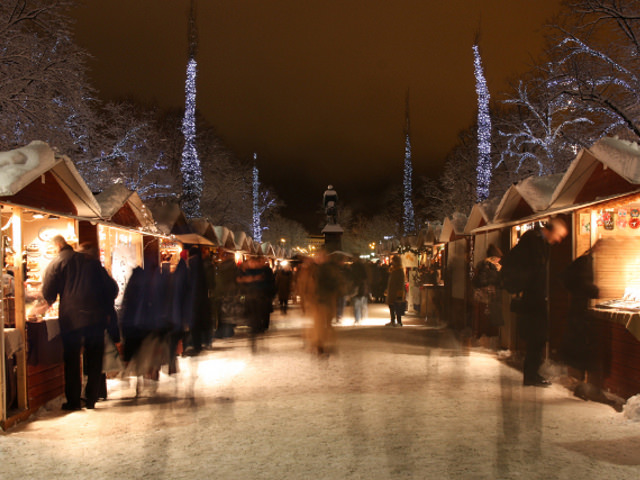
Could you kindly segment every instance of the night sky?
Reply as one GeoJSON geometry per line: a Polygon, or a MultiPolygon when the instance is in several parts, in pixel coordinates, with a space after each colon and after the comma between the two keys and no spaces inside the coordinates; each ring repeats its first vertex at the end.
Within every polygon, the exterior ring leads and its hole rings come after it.
{"type": "MultiPolygon", "coordinates": [[[[360,0],[201,0],[197,1],[198,51],[197,106],[231,149],[245,159],[257,152],[261,176],[289,206],[284,214],[301,221],[301,214],[315,212],[328,182],[334,184],[343,202],[357,208],[376,206],[380,193],[394,183],[401,187],[404,150],[405,95],[409,88],[414,174],[436,176],[459,131],[469,126],[476,115],[472,46],[478,30],[485,72],[493,101],[502,99],[510,84],[542,53],[544,25],[560,10],[560,0],[360,0]]],[[[93,55],[91,79],[104,100],[126,96],[171,107],[183,106],[187,51],[187,22],[190,0],[89,0],[90,6],[75,11],[77,42],[93,55]]]]}

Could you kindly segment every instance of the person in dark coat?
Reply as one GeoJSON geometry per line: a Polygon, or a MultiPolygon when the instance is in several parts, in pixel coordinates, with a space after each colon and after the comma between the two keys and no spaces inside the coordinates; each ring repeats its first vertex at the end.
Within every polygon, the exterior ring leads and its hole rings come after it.
{"type": "Polygon", "coordinates": [[[265,258],[261,256],[250,257],[250,258],[242,264],[242,267],[238,277],[238,281],[245,296],[245,303],[247,319],[251,330],[252,348],[255,352],[256,346],[256,336],[269,328],[269,322],[273,299],[275,295],[275,279],[272,271],[265,258]]]}
{"type": "Polygon", "coordinates": [[[594,282],[592,250],[590,250],[573,261],[563,273],[562,278],[564,285],[570,293],[570,299],[567,328],[563,343],[563,356],[566,363],[580,372],[581,376],[580,380],[584,380],[586,370],[593,370],[594,364],[594,359],[597,347],[591,343],[591,336],[589,331],[588,310],[590,299],[598,298],[599,290],[594,282]]]}
{"type": "Polygon", "coordinates": [[[499,335],[498,329],[503,323],[502,319],[501,282],[500,271],[501,267],[500,260],[503,255],[500,249],[491,243],[487,250],[487,257],[479,263],[476,269],[472,282],[474,289],[474,334],[478,337],[485,335],[490,337],[499,335]]]}
{"type": "Polygon", "coordinates": [[[392,256],[391,266],[389,272],[387,288],[387,302],[390,312],[390,322],[385,326],[403,326],[402,321],[402,316],[404,312],[404,304],[406,296],[405,277],[401,258],[397,255],[392,256]]]}
{"type": "MultiPolygon", "coordinates": [[[[80,245],[80,252],[86,255],[89,262],[97,262],[96,266],[101,272],[103,279],[103,283],[107,289],[104,297],[105,301],[104,310],[104,322],[111,341],[115,344],[120,341],[120,335],[117,314],[115,310],[115,300],[118,294],[119,289],[117,283],[109,274],[100,261],[97,246],[88,242],[86,242],[80,245]]],[[[85,349],[84,362],[85,373],[89,376],[90,372],[95,376],[98,372],[92,372],[92,369],[97,369],[99,363],[100,371],[100,383],[98,389],[98,393],[91,391],[96,387],[88,382],[85,388],[85,397],[88,406],[94,404],[98,398],[107,400],[107,391],[106,374],[102,372],[103,357],[92,359],[85,349]]]]}
{"type": "Polygon", "coordinates": [[[373,284],[374,286],[374,293],[373,293],[375,301],[379,303],[385,303],[385,292],[388,284],[389,270],[387,266],[381,263],[380,262],[377,266],[376,277],[373,284]]]}
{"type": "Polygon", "coordinates": [[[285,266],[280,266],[277,271],[275,277],[276,286],[279,304],[281,313],[286,314],[287,312],[289,297],[291,296],[291,292],[293,276],[291,268],[287,265],[285,266]]]}
{"type": "Polygon", "coordinates": [[[543,353],[548,334],[548,287],[547,278],[548,274],[549,246],[561,243],[568,233],[566,222],[558,217],[552,219],[542,228],[538,226],[524,234],[517,245],[507,254],[501,262],[504,270],[505,263],[517,265],[522,279],[523,289],[516,313],[518,317],[518,330],[520,337],[525,341],[526,346],[523,370],[523,385],[528,386],[534,386],[545,387],[551,384],[541,376],[538,371],[543,361],[543,353]]]}
{"type": "Polygon", "coordinates": [[[211,251],[206,251],[203,257],[203,266],[205,274],[207,286],[207,295],[209,306],[209,317],[206,322],[206,330],[204,336],[204,345],[211,345],[214,339],[214,331],[216,328],[216,315],[215,310],[216,306],[215,299],[215,286],[216,268],[214,263],[213,254],[211,251]]]}
{"type": "Polygon", "coordinates": [[[209,340],[208,332],[212,327],[212,321],[209,297],[209,288],[206,274],[199,246],[192,246],[189,250],[189,254],[187,262],[188,278],[187,283],[188,287],[185,299],[185,322],[189,329],[190,333],[190,346],[193,348],[191,353],[195,355],[200,353],[209,340]]]}
{"type": "Polygon", "coordinates": [[[242,305],[237,294],[237,284],[236,280],[238,273],[238,269],[235,262],[233,253],[227,252],[223,252],[221,261],[216,267],[215,278],[214,297],[216,329],[215,334],[216,338],[226,338],[234,335],[234,328],[239,316],[243,316],[242,305]]]}
{"type": "Polygon", "coordinates": [[[77,410],[81,408],[81,351],[83,346],[89,368],[86,392],[86,407],[93,408],[100,392],[102,361],[104,349],[104,331],[107,325],[107,304],[113,301],[113,285],[105,280],[99,260],[90,260],[86,255],[74,251],[62,236],[57,235],[51,240],[59,254],[48,266],[44,277],[42,291],[44,298],[49,305],[53,304],[59,296],[60,300],[59,311],[59,320],[63,346],[66,403],[61,406],[65,410],[77,410]]]}
{"type": "Polygon", "coordinates": [[[599,288],[594,282],[594,272],[593,267],[594,257],[600,249],[605,248],[606,240],[598,240],[592,248],[576,259],[564,270],[562,277],[563,282],[570,294],[570,299],[567,328],[562,342],[562,355],[566,364],[577,371],[580,382],[574,387],[574,395],[585,400],[590,400],[610,405],[618,411],[622,411],[622,404],[615,400],[607,397],[603,391],[604,375],[602,360],[603,356],[601,345],[593,328],[589,311],[590,301],[599,297],[599,288]]]}
{"type": "Polygon", "coordinates": [[[121,318],[121,328],[123,339],[123,359],[125,363],[132,361],[138,353],[145,338],[153,332],[155,326],[152,322],[151,295],[150,296],[151,274],[150,269],[145,270],[139,266],[134,268],[128,280],[124,291],[121,309],[122,313],[121,318]]]}
{"type": "Polygon", "coordinates": [[[176,277],[171,271],[171,264],[168,262],[162,262],[158,274],[159,278],[157,283],[159,291],[157,297],[156,310],[164,337],[164,340],[168,346],[168,372],[170,375],[178,372],[177,355],[177,346],[183,335],[182,324],[182,315],[175,315],[174,305],[175,301],[174,296],[174,284],[176,277]]]}

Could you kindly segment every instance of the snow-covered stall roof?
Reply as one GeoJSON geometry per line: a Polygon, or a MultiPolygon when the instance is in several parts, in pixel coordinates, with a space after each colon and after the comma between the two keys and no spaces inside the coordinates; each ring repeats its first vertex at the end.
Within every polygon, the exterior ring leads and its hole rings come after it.
{"type": "Polygon", "coordinates": [[[555,207],[564,207],[572,204],[591,177],[593,173],[600,164],[611,170],[628,182],[634,185],[640,185],[640,146],[636,143],[609,137],[600,140],[588,149],[581,150],[569,167],[553,196],[551,203],[555,207]]]}
{"type": "Polygon", "coordinates": [[[401,237],[400,242],[401,246],[409,248],[417,248],[418,238],[418,236],[414,235],[408,235],[410,236],[405,236],[401,237]]]}
{"type": "Polygon", "coordinates": [[[442,228],[438,237],[440,242],[447,242],[451,240],[452,236],[459,236],[464,235],[464,231],[466,224],[468,220],[467,216],[460,212],[454,212],[450,217],[446,217],[443,223],[442,228]]]}
{"type": "Polygon", "coordinates": [[[635,184],[640,184],[640,147],[637,143],[610,137],[607,137],[600,140],[590,148],[590,151],[600,160],[630,183],[635,184]]]}
{"type": "Polygon", "coordinates": [[[543,211],[549,207],[554,192],[563,178],[563,173],[543,176],[530,176],[512,185],[504,194],[496,210],[494,217],[494,222],[498,222],[512,220],[521,201],[524,200],[531,210],[531,213],[543,211]]]}
{"type": "Polygon", "coordinates": [[[246,253],[253,253],[252,243],[252,239],[243,231],[234,232],[234,238],[237,250],[240,250],[246,253]]]}
{"type": "Polygon", "coordinates": [[[416,239],[415,243],[418,248],[419,248],[425,245],[428,232],[428,227],[426,228],[419,229],[416,239]]]}
{"type": "Polygon", "coordinates": [[[222,226],[214,226],[213,228],[217,238],[221,246],[226,249],[236,251],[236,246],[234,236],[232,232],[226,227],[222,226]]]}
{"type": "Polygon", "coordinates": [[[164,199],[151,199],[147,201],[147,206],[151,211],[154,219],[159,230],[166,235],[171,234],[180,234],[189,233],[189,229],[186,218],[184,214],[177,203],[164,199]]]}
{"type": "Polygon", "coordinates": [[[34,141],[24,147],[0,153],[0,196],[8,197],[15,195],[47,172],[51,173],[72,202],[76,208],[78,216],[94,218],[100,216],[100,207],[97,201],[69,158],[65,156],[56,154],[47,143],[40,141],[34,141]]]}
{"type": "Polygon", "coordinates": [[[95,195],[95,197],[101,207],[102,218],[109,219],[123,206],[134,192],[122,184],[120,183],[115,183],[106,188],[101,192],[95,195]]]}
{"type": "Polygon", "coordinates": [[[439,235],[443,225],[439,222],[430,222],[427,227],[421,229],[418,233],[415,240],[415,244],[416,248],[421,248],[427,245],[432,245],[439,242],[439,235]]]}
{"type": "Polygon", "coordinates": [[[135,216],[140,226],[147,230],[155,233],[158,230],[156,226],[150,209],[142,201],[137,192],[130,190],[123,184],[119,182],[111,185],[95,196],[95,197],[101,208],[101,218],[108,220],[112,220],[125,205],[128,205],[131,211],[135,216]]]}
{"type": "Polygon", "coordinates": [[[394,252],[399,249],[400,244],[400,240],[395,237],[383,240],[380,243],[379,251],[382,253],[387,253],[394,252]]]}
{"type": "Polygon", "coordinates": [[[480,226],[490,223],[493,219],[498,206],[501,200],[499,197],[493,197],[478,203],[474,204],[469,215],[464,231],[464,234],[470,234],[472,230],[480,226]]]}
{"type": "Polygon", "coordinates": [[[172,236],[184,245],[199,245],[214,246],[213,242],[207,238],[203,236],[196,233],[190,232],[191,233],[180,234],[176,234],[172,236]]]}
{"type": "Polygon", "coordinates": [[[189,221],[189,225],[191,230],[195,233],[204,237],[211,241],[215,246],[221,246],[221,243],[217,237],[212,224],[208,220],[204,218],[194,218],[189,221]]]}
{"type": "Polygon", "coordinates": [[[260,250],[264,256],[270,257],[271,258],[275,258],[276,256],[274,249],[271,243],[267,242],[260,244],[260,250]]]}
{"type": "Polygon", "coordinates": [[[598,163],[596,158],[588,149],[582,149],[571,163],[557,187],[549,203],[555,207],[569,205],[573,203],[576,197],[595,169],[598,163]]]}

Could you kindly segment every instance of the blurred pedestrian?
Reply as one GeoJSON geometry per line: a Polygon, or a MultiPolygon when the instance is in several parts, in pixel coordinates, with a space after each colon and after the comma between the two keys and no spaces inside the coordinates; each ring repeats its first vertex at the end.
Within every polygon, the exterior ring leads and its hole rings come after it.
{"type": "Polygon", "coordinates": [[[251,343],[252,349],[255,353],[257,346],[256,341],[258,335],[264,333],[269,327],[270,319],[275,291],[275,281],[273,273],[264,256],[252,256],[243,263],[238,277],[238,281],[241,287],[245,297],[245,310],[251,333],[251,343]]]}
{"type": "Polygon", "coordinates": [[[307,310],[313,318],[313,328],[307,332],[307,338],[310,348],[319,354],[328,353],[333,348],[334,340],[334,333],[332,322],[336,315],[337,297],[343,293],[345,281],[335,256],[329,256],[322,250],[316,255],[314,264],[309,270],[310,277],[307,281],[307,296],[305,303],[307,310]]]}
{"type": "Polygon", "coordinates": [[[331,263],[335,265],[339,271],[339,276],[340,282],[335,286],[338,288],[336,298],[335,320],[336,324],[341,322],[350,292],[349,290],[350,276],[350,270],[344,255],[335,253],[337,254],[330,254],[329,256],[331,263]]]}
{"type": "MultiPolygon", "coordinates": [[[[115,300],[118,294],[118,287],[117,283],[109,274],[100,261],[99,252],[97,246],[88,242],[84,242],[80,247],[80,252],[86,255],[89,262],[94,263],[94,268],[99,270],[102,276],[102,284],[106,289],[104,293],[104,307],[101,315],[104,315],[104,323],[110,341],[114,345],[120,342],[120,335],[118,323],[118,318],[115,309],[115,300]]],[[[95,370],[100,367],[100,380],[97,386],[88,382],[85,388],[85,395],[86,403],[88,408],[95,404],[98,399],[107,399],[107,391],[106,374],[103,367],[104,350],[102,358],[92,358],[92,354],[97,355],[97,351],[88,353],[85,344],[85,354],[83,355],[84,365],[84,370],[88,378],[90,373],[93,379],[99,375],[95,370]]],[[[103,330],[102,334],[103,340],[103,350],[105,340],[103,330]]],[[[103,322],[102,320],[98,320],[98,324],[103,322]]]]}
{"type": "Polygon", "coordinates": [[[382,262],[378,261],[374,270],[374,276],[372,280],[373,289],[372,290],[372,294],[376,303],[385,303],[385,292],[387,287],[388,279],[388,268],[382,262]]]}
{"type": "Polygon", "coordinates": [[[145,380],[151,381],[151,388],[155,391],[162,365],[170,362],[170,339],[168,335],[168,322],[170,321],[165,308],[166,299],[161,297],[163,290],[162,286],[164,281],[157,260],[153,255],[145,256],[145,268],[139,267],[134,268],[125,288],[122,306],[121,327],[123,338],[123,359],[125,363],[125,375],[131,375],[139,378],[136,387],[136,396],[140,395],[145,380]]]}
{"type": "Polygon", "coordinates": [[[526,344],[523,372],[523,385],[528,386],[548,387],[551,383],[540,375],[539,369],[542,364],[544,348],[548,337],[548,278],[549,246],[561,243],[568,234],[567,224],[562,218],[554,217],[542,227],[538,226],[526,232],[520,239],[517,245],[501,259],[503,285],[510,293],[519,292],[515,303],[512,299],[512,309],[515,309],[518,316],[518,332],[526,344]]]}
{"type": "Polygon", "coordinates": [[[308,311],[309,302],[315,298],[315,284],[314,277],[316,264],[312,257],[304,257],[301,264],[298,267],[296,277],[296,293],[300,298],[300,304],[303,315],[307,315],[308,311]]]}
{"type": "Polygon", "coordinates": [[[287,314],[288,302],[291,295],[292,284],[293,278],[292,271],[288,263],[281,263],[278,268],[275,275],[275,279],[280,310],[282,314],[287,314]]]}
{"type": "Polygon", "coordinates": [[[190,354],[196,355],[200,353],[204,347],[208,345],[209,336],[207,332],[211,329],[212,324],[209,297],[209,288],[204,265],[199,246],[191,246],[188,252],[187,269],[188,273],[187,290],[185,300],[185,321],[190,333],[189,340],[190,354]]]}
{"type": "Polygon", "coordinates": [[[500,272],[501,268],[500,260],[503,255],[501,250],[491,243],[487,250],[487,256],[478,265],[474,274],[472,284],[474,288],[474,334],[478,337],[485,335],[489,337],[493,337],[497,336],[499,327],[503,324],[502,315],[502,297],[500,272]]]}
{"type": "Polygon", "coordinates": [[[238,269],[235,262],[233,253],[227,252],[222,252],[221,261],[216,265],[214,293],[215,333],[215,338],[225,338],[233,336],[235,323],[238,319],[244,315],[244,305],[237,294],[238,287],[237,282],[238,269]]]}
{"type": "Polygon", "coordinates": [[[209,306],[209,316],[205,325],[204,340],[204,345],[208,348],[212,344],[214,337],[214,332],[216,325],[216,317],[215,310],[216,306],[215,301],[215,283],[216,271],[213,259],[213,253],[210,251],[205,251],[203,258],[203,265],[206,279],[207,289],[207,295],[209,306]]]}
{"type": "Polygon", "coordinates": [[[369,283],[367,270],[363,261],[359,259],[355,259],[351,266],[351,275],[352,294],[351,301],[353,306],[355,323],[358,324],[366,317],[369,293],[369,283]]]}
{"type": "Polygon", "coordinates": [[[390,322],[385,326],[397,326],[402,327],[402,316],[405,310],[406,289],[405,286],[405,277],[401,258],[397,254],[392,257],[387,286],[387,301],[390,313],[390,322]]]}

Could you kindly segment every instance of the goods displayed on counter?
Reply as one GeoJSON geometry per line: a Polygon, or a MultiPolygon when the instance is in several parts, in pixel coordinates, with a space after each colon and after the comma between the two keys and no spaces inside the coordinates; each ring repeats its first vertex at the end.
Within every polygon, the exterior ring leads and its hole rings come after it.
{"type": "Polygon", "coordinates": [[[595,305],[596,308],[607,309],[612,309],[630,311],[640,311],[640,295],[637,289],[627,289],[622,299],[614,299],[603,301],[595,305]]]}
{"type": "Polygon", "coordinates": [[[26,268],[25,311],[26,315],[29,320],[39,320],[58,317],[58,301],[50,307],[46,302],[42,296],[41,288],[44,273],[51,260],[57,255],[55,247],[48,243],[43,243],[33,242],[26,247],[26,268]]]}

